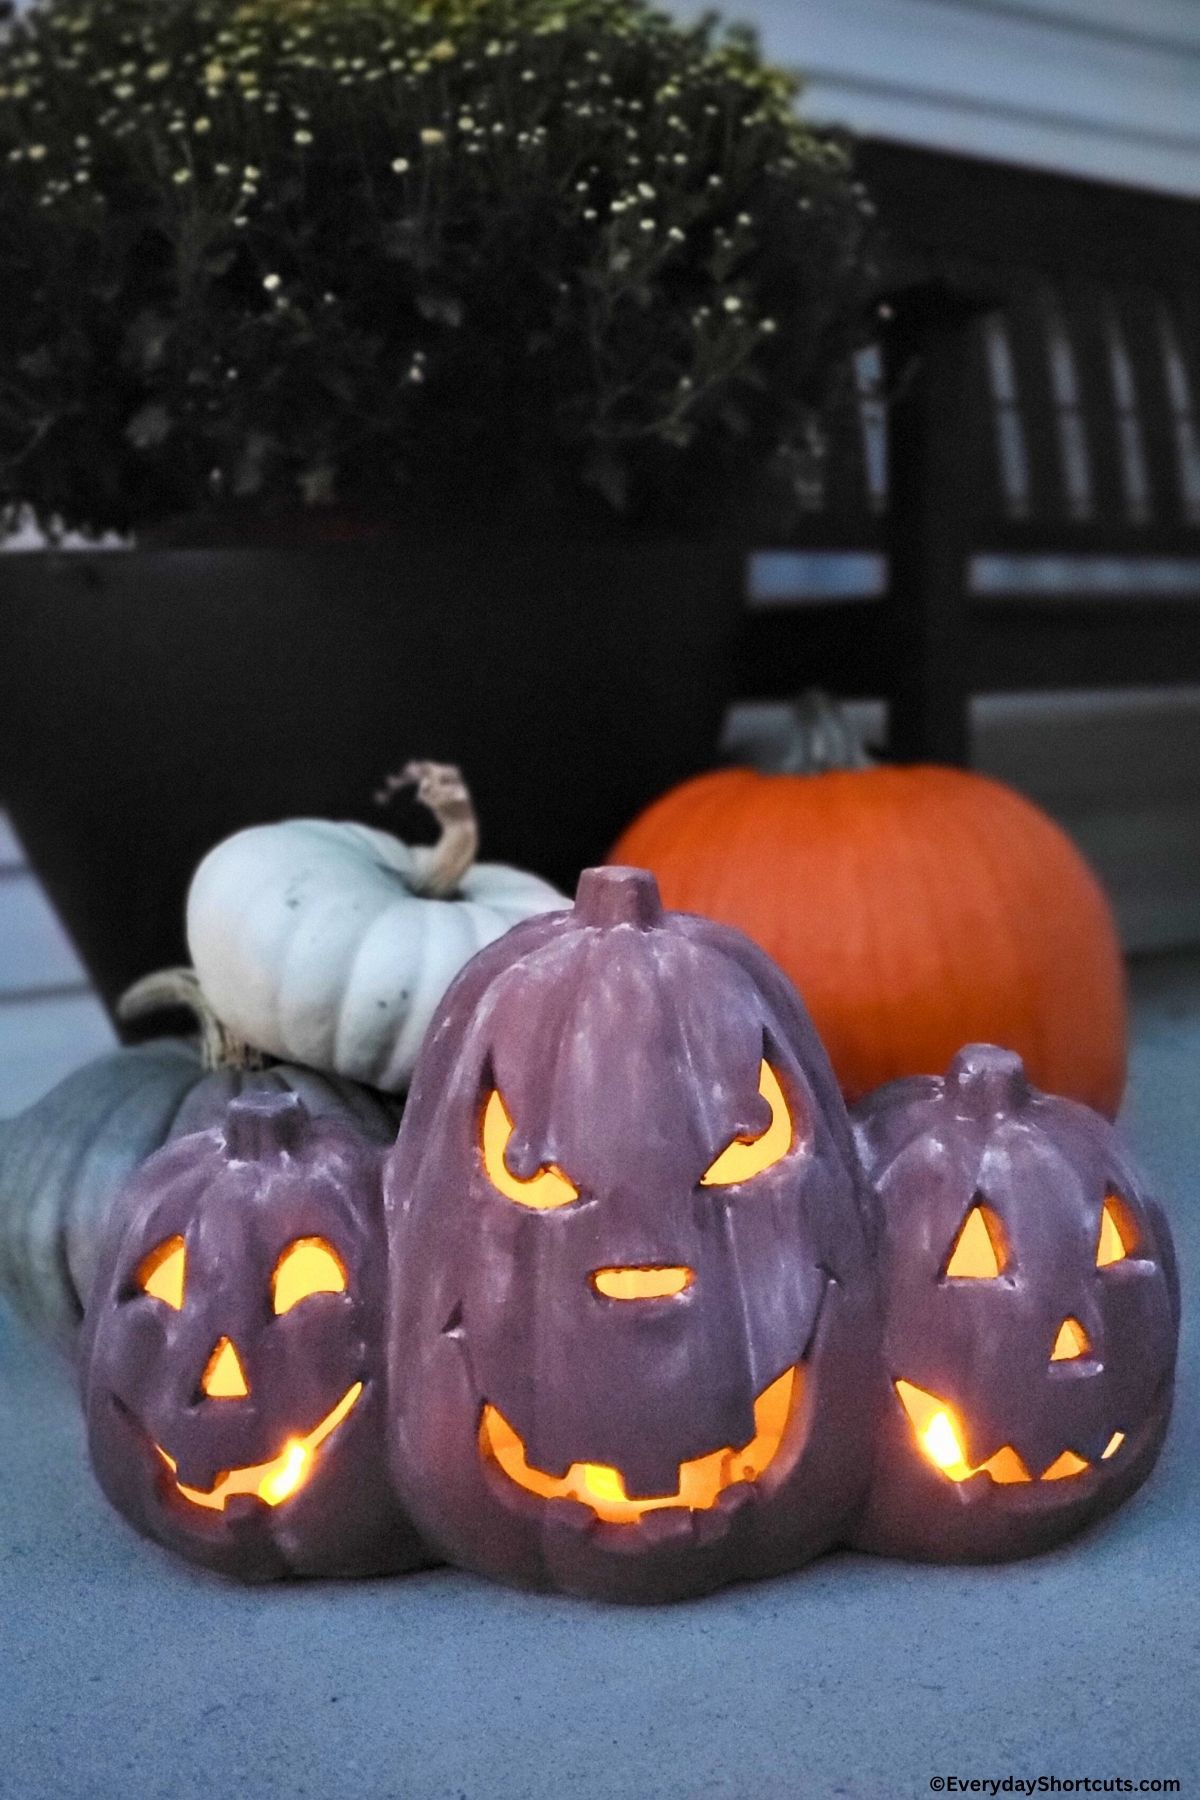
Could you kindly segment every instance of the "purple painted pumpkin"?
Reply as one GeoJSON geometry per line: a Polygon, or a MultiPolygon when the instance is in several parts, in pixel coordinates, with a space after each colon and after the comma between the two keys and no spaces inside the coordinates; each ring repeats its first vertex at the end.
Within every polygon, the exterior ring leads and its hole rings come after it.
{"type": "Polygon", "coordinates": [[[860,1153],[884,1208],[884,1361],[891,1394],[882,1416],[870,1498],[854,1540],[861,1548],[933,1561],[997,1560],[1042,1551],[1112,1510],[1146,1478],[1159,1454],[1171,1408],[1180,1298],[1173,1249],[1163,1212],[1147,1194],[1110,1124],[1088,1108],[1030,1089],[1019,1057],[991,1046],[971,1045],[960,1053],[945,1076],[892,1083],[862,1103],[855,1116],[860,1153]]]}
{"type": "Polygon", "coordinates": [[[390,1492],[382,1449],[385,1262],[378,1149],[340,1119],[312,1119],[296,1094],[252,1094],[232,1101],[221,1126],[173,1142],[144,1163],[112,1210],[80,1341],[82,1384],[92,1465],[109,1500],[138,1529],[172,1550],[225,1574],[255,1581],[291,1575],[353,1575],[404,1570],[426,1560],[390,1492]]]}
{"type": "Polygon", "coordinates": [[[384,1181],[393,1267],[390,1354],[392,1470],[415,1519],[452,1560],[509,1581],[618,1600],[654,1601],[702,1592],[730,1580],[794,1568],[837,1541],[861,1498],[868,1467],[876,1344],[872,1200],[857,1165],[847,1116],[822,1048],[795,991],[769,960],[739,933],[699,918],[664,913],[651,875],[608,867],[584,873],[575,907],[522,925],[481,953],[458,978],[432,1024],[384,1181]]]}

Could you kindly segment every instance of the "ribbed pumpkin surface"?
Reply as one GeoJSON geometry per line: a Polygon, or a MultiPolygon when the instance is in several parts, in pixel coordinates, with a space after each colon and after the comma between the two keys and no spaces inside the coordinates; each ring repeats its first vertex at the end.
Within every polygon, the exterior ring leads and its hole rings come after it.
{"type": "Polygon", "coordinates": [[[744,930],[782,966],[801,991],[851,1101],[893,1078],[942,1070],[965,1041],[988,1041],[1019,1052],[1035,1085],[1115,1115],[1123,1092],[1127,1060],[1124,973],[1115,925],[1101,886],[1066,835],[1031,803],[998,782],[952,768],[910,767],[795,776],[723,770],[692,780],[655,803],[622,836],[610,860],[651,868],[669,908],[700,913],[744,930]]]}

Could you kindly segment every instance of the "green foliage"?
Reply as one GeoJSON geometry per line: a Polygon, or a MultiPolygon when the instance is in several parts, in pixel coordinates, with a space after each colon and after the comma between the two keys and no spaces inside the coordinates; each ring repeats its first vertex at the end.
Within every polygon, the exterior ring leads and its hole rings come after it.
{"type": "Polygon", "coordinates": [[[795,491],[829,386],[863,319],[869,211],[842,149],[802,125],[793,78],[763,63],[751,35],[711,21],[688,28],[636,0],[58,0],[8,26],[0,66],[0,515],[30,504],[43,526],[122,531],[229,504],[278,513],[330,504],[445,527],[471,514],[521,530],[541,519],[662,530],[737,529],[766,491],[795,491]]]}

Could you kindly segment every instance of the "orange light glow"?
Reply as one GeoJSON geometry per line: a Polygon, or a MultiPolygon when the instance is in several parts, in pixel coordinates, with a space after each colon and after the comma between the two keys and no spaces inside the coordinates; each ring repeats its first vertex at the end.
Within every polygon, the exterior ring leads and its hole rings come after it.
{"type": "Polygon", "coordinates": [[[936,1412],[920,1434],[922,1444],[928,1459],[954,1479],[963,1479],[964,1472],[969,1473],[964,1450],[955,1431],[948,1412],[943,1409],[936,1412]]]}
{"type": "Polygon", "coordinates": [[[201,1379],[201,1390],[208,1399],[246,1398],[250,1391],[237,1351],[229,1337],[222,1337],[214,1348],[201,1379]]]}
{"type": "Polygon", "coordinates": [[[1002,1231],[997,1217],[984,1207],[976,1205],[970,1211],[961,1229],[945,1269],[945,1277],[951,1279],[994,1279],[1002,1274],[1008,1260],[1002,1231]]]}
{"type": "Polygon", "coordinates": [[[995,1483],[1003,1485],[1030,1482],[1032,1478],[1022,1459],[1011,1446],[1005,1445],[982,1465],[983,1469],[995,1483]]]}
{"type": "Polygon", "coordinates": [[[675,1296],[687,1290],[694,1282],[694,1272],[686,1266],[669,1267],[620,1267],[597,1270],[590,1278],[593,1288],[604,1297],[619,1301],[650,1300],[675,1296]]]}
{"type": "Polygon", "coordinates": [[[297,1239],[287,1247],[277,1262],[272,1279],[273,1308],[276,1315],[284,1314],[304,1299],[318,1292],[344,1293],[347,1286],[346,1271],[338,1255],[327,1241],[319,1237],[297,1239]]]}
{"type": "MultiPolygon", "coordinates": [[[[957,1484],[984,1473],[996,1484],[1027,1483],[1034,1479],[1021,1457],[1011,1445],[1004,1445],[982,1464],[972,1465],[968,1459],[961,1425],[951,1408],[937,1397],[899,1378],[895,1383],[897,1394],[913,1426],[923,1453],[944,1475],[957,1484]]],[[[1086,1472],[1090,1465],[1068,1448],[1039,1476],[1042,1481],[1059,1480],[1086,1472]]],[[[1117,1433],[1104,1453],[1105,1457],[1113,1454],[1123,1440],[1123,1434],[1117,1433]]]]}
{"type": "Polygon", "coordinates": [[[290,1496],[303,1484],[312,1465],[312,1452],[299,1440],[290,1440],[281,1459],[281,1466],[273,1473],[265,1477],[259,1482],[257,1490],[259,1497],[270,1505],[277,1505],[290,1496]]]}
{"type": "Polygon", "coordinates": [[[550,1476],[528,1464],[522,1439],[495,1408],[485,1404],[480,1429],[480,1453],[493,1462],[520,1488],[546,1499],[570,1498],[590,1506],[597,1516],[608,1523],[635,1523],[649,1511],[675,1506],[704,1511],[713,1507],[723,1492],[737,1482],[757,1480],[769,1466],[778,1452],[797,1393],[803,1390],[803,1369],[790,1368],[760,1395],[754,1406],[755,1436],[741,1449],[724,1448],[680,1464],[677,1490],[670,1494],[643,1499],[628,1499],[620,1470],[603,1464],[574,1463],[563,1478],[550,1476]]]}
{"type": "MultiPolygon", "coordinates": [[[[359,1381],[345,1394],[334,1409],[305,1437],[288,1441],[279,1455],[267,1463],[221,1472],[211,1490],[203,1491],[176,1482],[177,1491],[192,1504],[209,1509],[223,1511],[229,1499],[237,1495],[249,1495],[274,1508],[289,1498],[310,1478],[318,1449],[349,1413],[362,1393],[363,1384],[359,1381]]],[[[178,1465],[160,1446],[156,1446],[159,1455],[174,1476],[178,1465]]]]}
{"type": "Polygon", "coordinates": [[[771,1120],[765,1132],[751,1140],[735,1139],[716,1159],[700,1180],[703,1186],[729,1186],[747,1181],[779,1162],[791,1149],[794,1134],[792,1121],[779,1080],[765,1059],[760,1066],[759,1094],[771,1107],[771,1120]]]}
{"type": "Polygon", "coordinates": [[[1116,1454],[1125,1440],[1125,1433],[1121,1431],[1114,1432],[1102,1454],[1101,1460],[1107,1460],[1116,1454]]]}
{"type": "Polygon", "coordinates": [[[578,1190],[557,1167],[547,1166],[528,1179],[517,1178],[508,1168],[505,1157],[515,1127],[498,1092],[494,1091],[489,1096],[484,1112],[482,1131],[482,1148],[485,1171],[493,1186],[506,1197],[523,1206],[538,1210],[553,1210],[567,1205],[578,1199],[578,1190]]]}
{"type": "Polygon", "coordinates": [[[183,1236],[175,1236],[161,1243],[144,1258],[137,1271],[136,1282],[143,1292],[177,1310],[183,1309],[186,1279],[186,1248],[183,1236]]]}
{"type": "Polygon", "coordinates": [[[1096,1260],[1096,1267],[1106,1267],[1125,1259],[1131,1252],[1136,1240],[1132,1225],[1124,1215],[1120,1203],[1114,1195],[1109,1195],[1104,1204],[1096,1260]]]}
{"type": "Polygon", "coordinates": [[[1060,1327],[1051,1352],[1050,1360],[1055,1362],[1079,1359],[1090,1354],[1091,1343],[1083,1326],[1074,1317],[1067,1317],[1060,1327]]]}

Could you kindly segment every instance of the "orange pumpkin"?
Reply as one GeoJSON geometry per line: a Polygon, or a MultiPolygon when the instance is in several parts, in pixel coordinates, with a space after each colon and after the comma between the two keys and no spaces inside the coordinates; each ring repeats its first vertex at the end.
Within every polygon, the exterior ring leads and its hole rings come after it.
{"type": "Polygon", "coordinates": [[[947,767],[867,767],[769,775],[742,768],[714,772],[689,781],[652,805],[620,838],[611,860],[653,870],[667,908],[700,913],[748,933],[781,965],[801,991],[851,1102],[890,1079],[943,1069],[963,1042],[991,1041],[1020,1054],[1035,1085],[1115,1115],[1124,1089],[1126,1061],[1125,977],[1114,920],[1100,885],[1067,836],[1030,802],[995,780],[947,767]]]}

